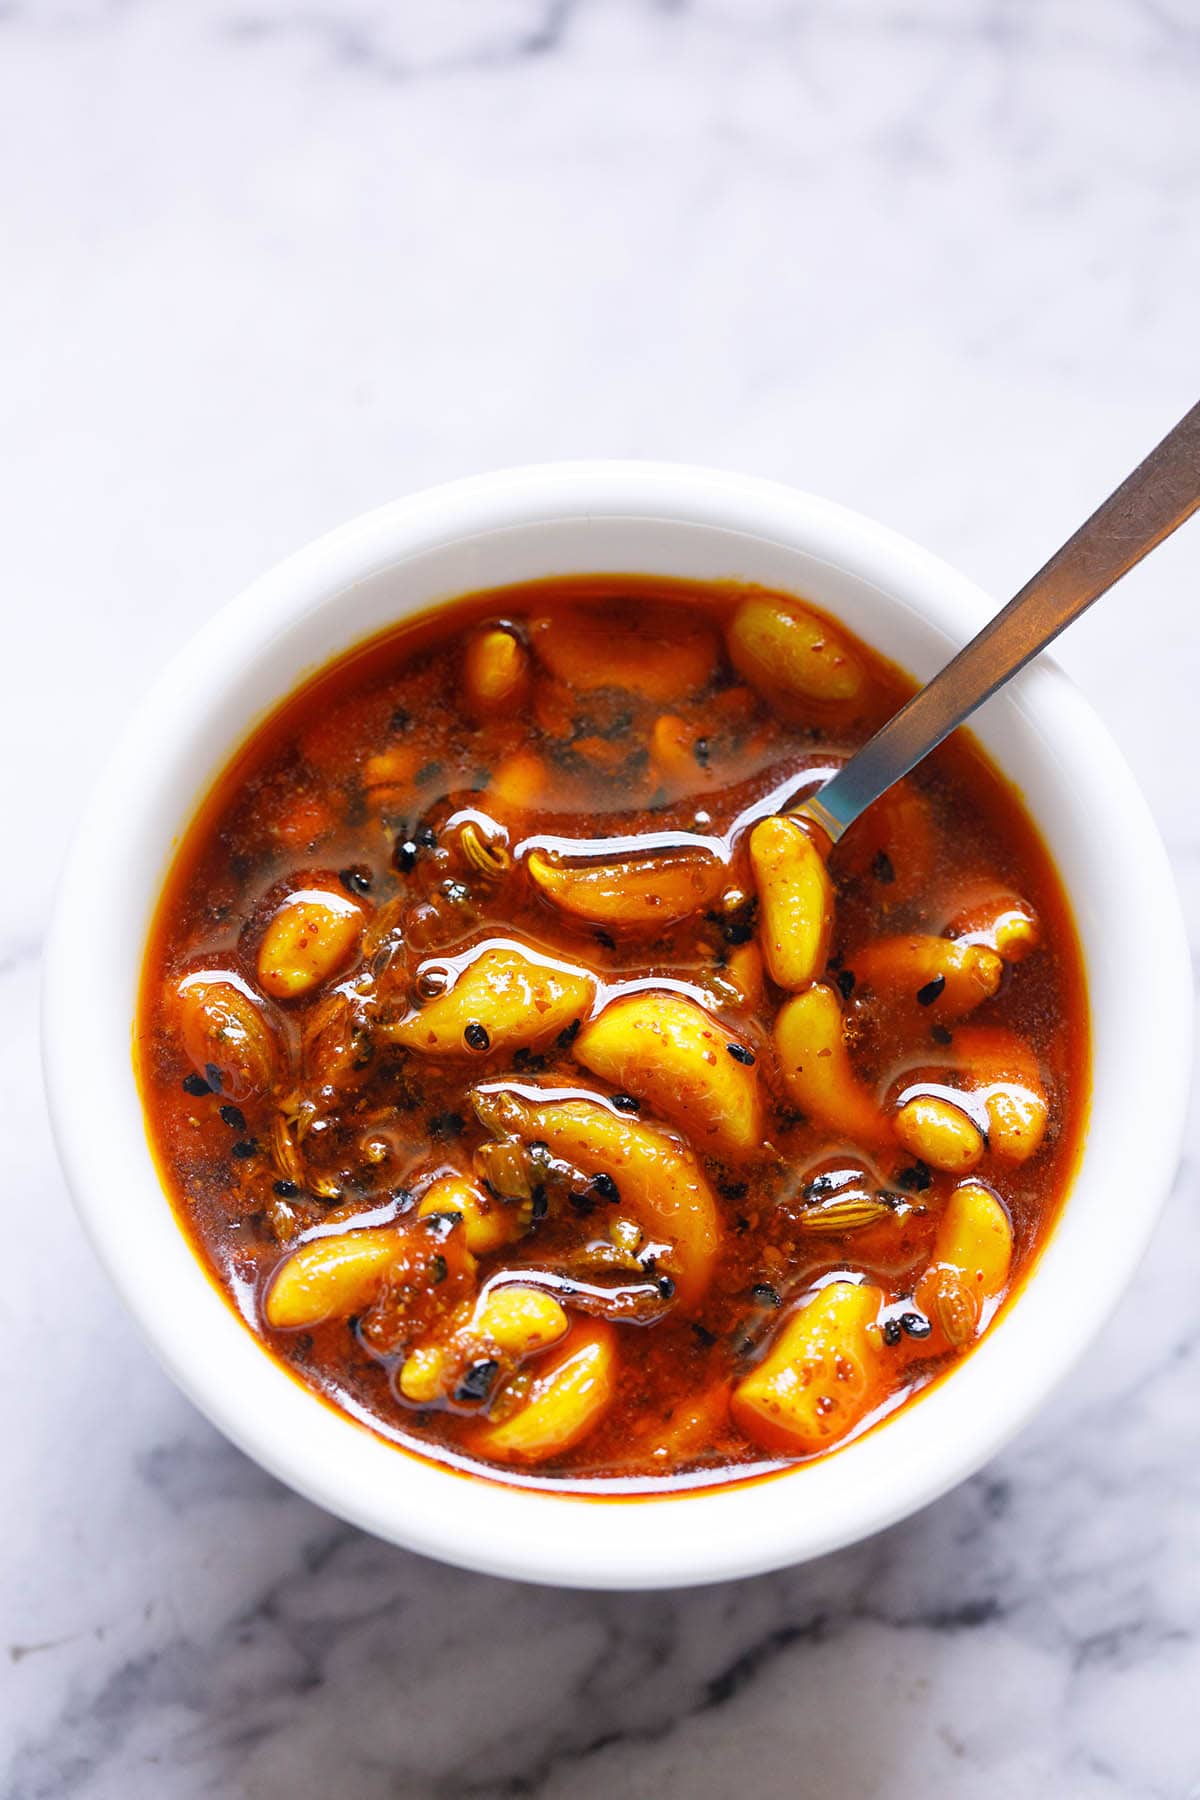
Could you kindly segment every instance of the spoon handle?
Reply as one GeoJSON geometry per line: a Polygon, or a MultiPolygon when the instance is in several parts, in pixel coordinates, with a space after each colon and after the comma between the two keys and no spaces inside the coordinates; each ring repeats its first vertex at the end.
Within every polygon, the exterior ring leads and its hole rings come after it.
{"type": "Polygon", "coordinates": [[[932,750],[971,713],[1200,506],[1200,407],[1198,403],[1002,610],[922,688],[848,761],[834,778],[796,810],[816,819],[834,842],[873,801],[932,750]]]}

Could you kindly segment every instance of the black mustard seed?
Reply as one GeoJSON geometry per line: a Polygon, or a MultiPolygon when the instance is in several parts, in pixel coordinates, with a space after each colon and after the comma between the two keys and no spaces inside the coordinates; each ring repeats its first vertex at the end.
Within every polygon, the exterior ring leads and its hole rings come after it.
{"type": "Polygon", "coordinates": [[[494,1359],[487,1359],[473,1364],[456,1390],[455,1399],[461,1403],[479,1402],[486,1398],[499,1370],[499,1362],[494,1359]]]}
{"type": "Polygon", "coordinates": [[[901,1187],[912,1192],[925,1192],[932,1184],[932,1171],[924,1161],[919,1161],[901,1170],[896,1178],[901,1187]]]}

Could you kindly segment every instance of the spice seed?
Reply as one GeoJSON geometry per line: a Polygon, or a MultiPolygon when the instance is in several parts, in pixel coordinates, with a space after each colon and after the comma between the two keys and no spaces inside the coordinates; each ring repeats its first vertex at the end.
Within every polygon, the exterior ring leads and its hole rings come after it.
{"type": "Polygon", "coordinates": [[[456,1226],[462,1223],[464,1214],[460,1211],[449,1208],[435,1213],[424,1215],[428,1219],[438,1220],[437,1235],[441,1241],[450,1234],[456,1226]]]}
{"type": "Polygon", "coordinates": [[[219,1109],[219,1115],[223,1122],[232,1129],[244,1133],[246,1129],[246,1122],[244,1114],[239,1107],[230,1103],[225,1103],[219,1109]]]}
{"type": "Polygon", "coordinates": [[[190,1073],[183,1078],[181,1083],[183,1090],[193,1097],[198,1097],[209,1094],[212,1090],[208,1082],[199,1073],[190,1073]]]}
{"type": "Polygon", "coordinates": [[[781,1304],[780,1295],[774,1287],[767,1283],[759,1283],[754,1285],[751,1291],[753,1299],[760,1305],[775,1308],[781,1304]]]}
{"type": "Polygon", "coordinates": [[[464,1033],[464,1041],[470,1049],[480,1052],[486,1051],[490,1046],[490,1036],[481,1022],[473,1021],[466,1026],[464,1033]]]}
{"type": "Polygon", "coordinates": [[[486,1398],[499,1370],[499,1363],[494,1358],[474,1363],[467,1372],[455,1393],[455,1399],[460,1402],[471,1402],[480,1401],[486,1398]]]}
{"type": "Polygon", "coordinates": [[[626,1093],[618,1093],[612,1097],[612,1103],[615,1109],[621,1112],[635,1114],[640,1112],[640,1103],[633,1095],[626,1093]]]}
{"type": "Polygon", "coordinates": [[[258,1148],[257,1142],[253,1139],[243,1139],[233,1145],[230,1153],[238,1160],[246,1160],[257,1154],[258,1148]]]}
{"type": "Polygon", "coordinates": [[[900,1171],[896,1178],[899,1185],[907,1190],[915,1192],[925,1192],[932,1184],[932,1171],[926,1163],[919,1161],[900,1171]]]}
{"type": "Polygon", "coordinates": [[[945,989],[946,981],[945,975],[939,973],[917,990],[916,999],[921,1006],[928,1007],[938,1000],[945,989]]]}
{"type": "Polygon", "coordinates": [[[931,1324],[929,1320],[924,1314],[914,1311],[908,1311],[901,1315],[899,1322],[902,1329],[911,1337],[915,1339],[923,1339],[929,1336],[931,1331],[931,1324]]]}
{"type": "Polygon", "coordinates": [[[280,1198],[289,1199],[297,1197],[300,1192],[300,1188],[295,1182],[285,1179],[279,1179],[273,1185],[273,1192],[280,1198]]]}
{"type": "Polygon", "coordinates": [[[620,1195],[618,1185],[611,1175],[605,1172],[599,1172],[592,1178],[591,1185],[593,1192],[605,1201],[616,1204],[620,1201],[620,1195]]]}
{"type": "Polygon", "coordinates": [[[734,1060],[745,1066],[752,1066],[756,1060],[755,1053],[746,1046],[739,1043],[731,1042],[726,1045],[727,1051],[734,1060]]]}

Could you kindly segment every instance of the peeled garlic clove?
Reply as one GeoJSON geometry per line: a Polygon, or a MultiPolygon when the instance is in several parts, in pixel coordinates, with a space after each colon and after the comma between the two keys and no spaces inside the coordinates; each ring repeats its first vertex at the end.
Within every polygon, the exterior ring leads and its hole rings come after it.
{"type": "Polygon", "coordinates": [[[374,1227],[311,1240],[289,1255],[276,1271],[266,1294],[265,1313],[268,1324],[278,1329],[306,1329],[332,1318],[344,1318],[372,1304],[386,1272],[403,1251],[403,1233],[393,1227],[374,1227]]]}
{"type": "Polygon", "coordinates": [[[517,706],[526,694],[529,683],[529,656],[524,646],[513,632],[501,626],[489,626],[476,631],[467,644],[464,671],[465,696],[471,709],[477,716],[484,717],[517,706]]]}
{"type": "Polygon", "coordinates": [[[664,608],[647,601],[631,616],[624,606],[600,603],[532,620],[529,639],[537,657],[553,675],[577,691],[620,687],[659,702],[673,702],[703,689],[717,670],[718,648],[715,632],[702,616],[689,617],[678,607],[664,608]]]}
{"type": "Polygon", "coordinates": [[[825,618],[796,602],[764,595],[748,597],[738,606],[728,630],[729,655],[735,666],[751,683],[769,696],[785,695],[795,702],[841,704],[855,700],[865,687],[866,677],[862,664],[846,638],[825,618]]]}
{"type": "Polygon", "coordinates": [[[524,862],[530,878],[550,902],[564,912],[594,924],[657,933],[715,902],[728,872],[725,863],[715,855],[699,848],[618,862],[570,863],[553,860],[542,851],[531,851],[524,862]]]}
{"type": "Polygon", "coordinates": [[[588,1013],[595,994],[595,978],[582,970],[540,961],[512,947],[494,947],[486,949],[465,967],[449,990],[397,1022],[380,1027],[379,1035],[427,1055],[464,1057],[539,1046],[588,1013]]]}
{"type": "Polygon", "coordinates": [[[472,1097],[477,1115],[487,1129],[528,1143],[543,1142],[552,1154],[588,1176],[606,1178],[613,1197],[634,1213],[649,1238],[668,1241],[672,1249],[658,1264],[674,1281],[676,1303],[685,1310],[698,1303],[710,1281],[722,1235],[714,1195],[693,1153],[663,1132],[613,1111],[603,1103],[582,1098],[535,1100],[506,1088],[478,1088],[472,1097]]]}
{"type": "Polygon", "coordinates": [[[563,1454],[583,1440],[597,1426],[615,1393],[618,1356],[613,1328],[600,1321],[581,1320],[576,1323],[556,1353],[538,1369],[525,1401],[502,1421],[478,1428],[468,1440],[472,1451],[484,1458],[532,1465],[563,1454]]]}
{"type": "Polygon", "coordinates": [[[679,1127],[701,1152],[744,1154],[759,1148],[764,1130],[754,1052],[697,1003],[669,990],[648,990],[615,1000],[581,1032],[572,1049],[577,1062],[617,1087],[644,1098],[655,1113],[679,1127]]]}
{"type": "Polygon", "coordinates": [[[844,1437],[884,1396],[882,1338],[876,1320],[885,1295],[879,1287],[839,1280],[825,1286],[782,1325],[763,1360],[734,1387],[731,1403],[733,1420],[746,1435],[769,1450],[783,1455],[807,1455],[826,1449],[844,1437]]]}
{"type": "Polygon", "coordinates": [[[197,1071],[231,1100],[244,1100],[270,1091],[278,1076],[281,1058],[277,1030],[262,1005],[237,978],[200,972],[183,978],[175,991],[174,1000],[185,1050],[197,1071]]]}
{"type": "Polygon", "coordinates": [[[292,895],[269,920],[261,941],[257,961],[258,979],[265,992],[278,999],[297,999],[309,993],[345,966],[360,943],[365,920],[362,908],[344,895],[321,889],[310,889],[292,895]]]}
{"type": "Polygon", "coordinates": [[[845,1042],[843,1018],[838,998],[828,986],[818,983],[787,1001],[777,1016],[774,1033],[781,1074],[790,1096],[803,1113],[854,1143],[869,1145],[894,1142],[893,1126],[854,1072],[845,1042]]]}
{"type": "Polygon", "coordinates": [[[927,1013],[931,1020],[958,1019],[997,993],[1003,976],[1004,964],[1000,954],[987,946],[923,934],[879,938],[845,955],[845,966],[854,974],[856,986],[870,988],[885,1002],[927,1013]]]}
{"type": "Polygon", "coordinates": [[[767,970],[777,985],[795,991],[805,988],[825,967],[833,921],[834,896],[824,859],[803,827],[795,820],[779,815],[759,821],[750,835],[749,852],[760,904],[759,941],[767,970]]]}

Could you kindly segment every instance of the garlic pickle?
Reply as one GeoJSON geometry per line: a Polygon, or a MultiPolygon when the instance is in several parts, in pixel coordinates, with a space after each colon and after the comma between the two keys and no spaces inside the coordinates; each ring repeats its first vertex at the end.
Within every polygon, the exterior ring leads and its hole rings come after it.
{"type": "MultiPolygon", "coordinates": [[[[765,1467],[856,1447],[977,1346],[1021,1294],[1073,1180],[1089,1104],[1089,1007],[1070,902],[1018,791],[963,729],[879,797],[834,844],[798,809],[913,693],[909,676],[850,629],[845,580],[811,562],[811,596],[748,584],[736,566],[767,567],[750,539],[726,534],[727,578],[705,581],[585,569],[426,604],[417,566],[387,577],[405,618],[307,675],[230,752],[173,854],[147,938],[133,1032],[136,1072],[154,1164],[180,1232],[236,1315],[302,1390],[376,1434],[375,1451],[514,1486],[621,1495],[635,1537],[640,1493],[757,1480],[765,1467]]],[[[468,550],[481,569],[519,550],[518,536],[484,534],[468,550]]],[[[636,546],[648,522],[630,516],[620,541],[636,546]]],[[[576,1508],[584,1539],[596,1509],[576,1508]]]]}

